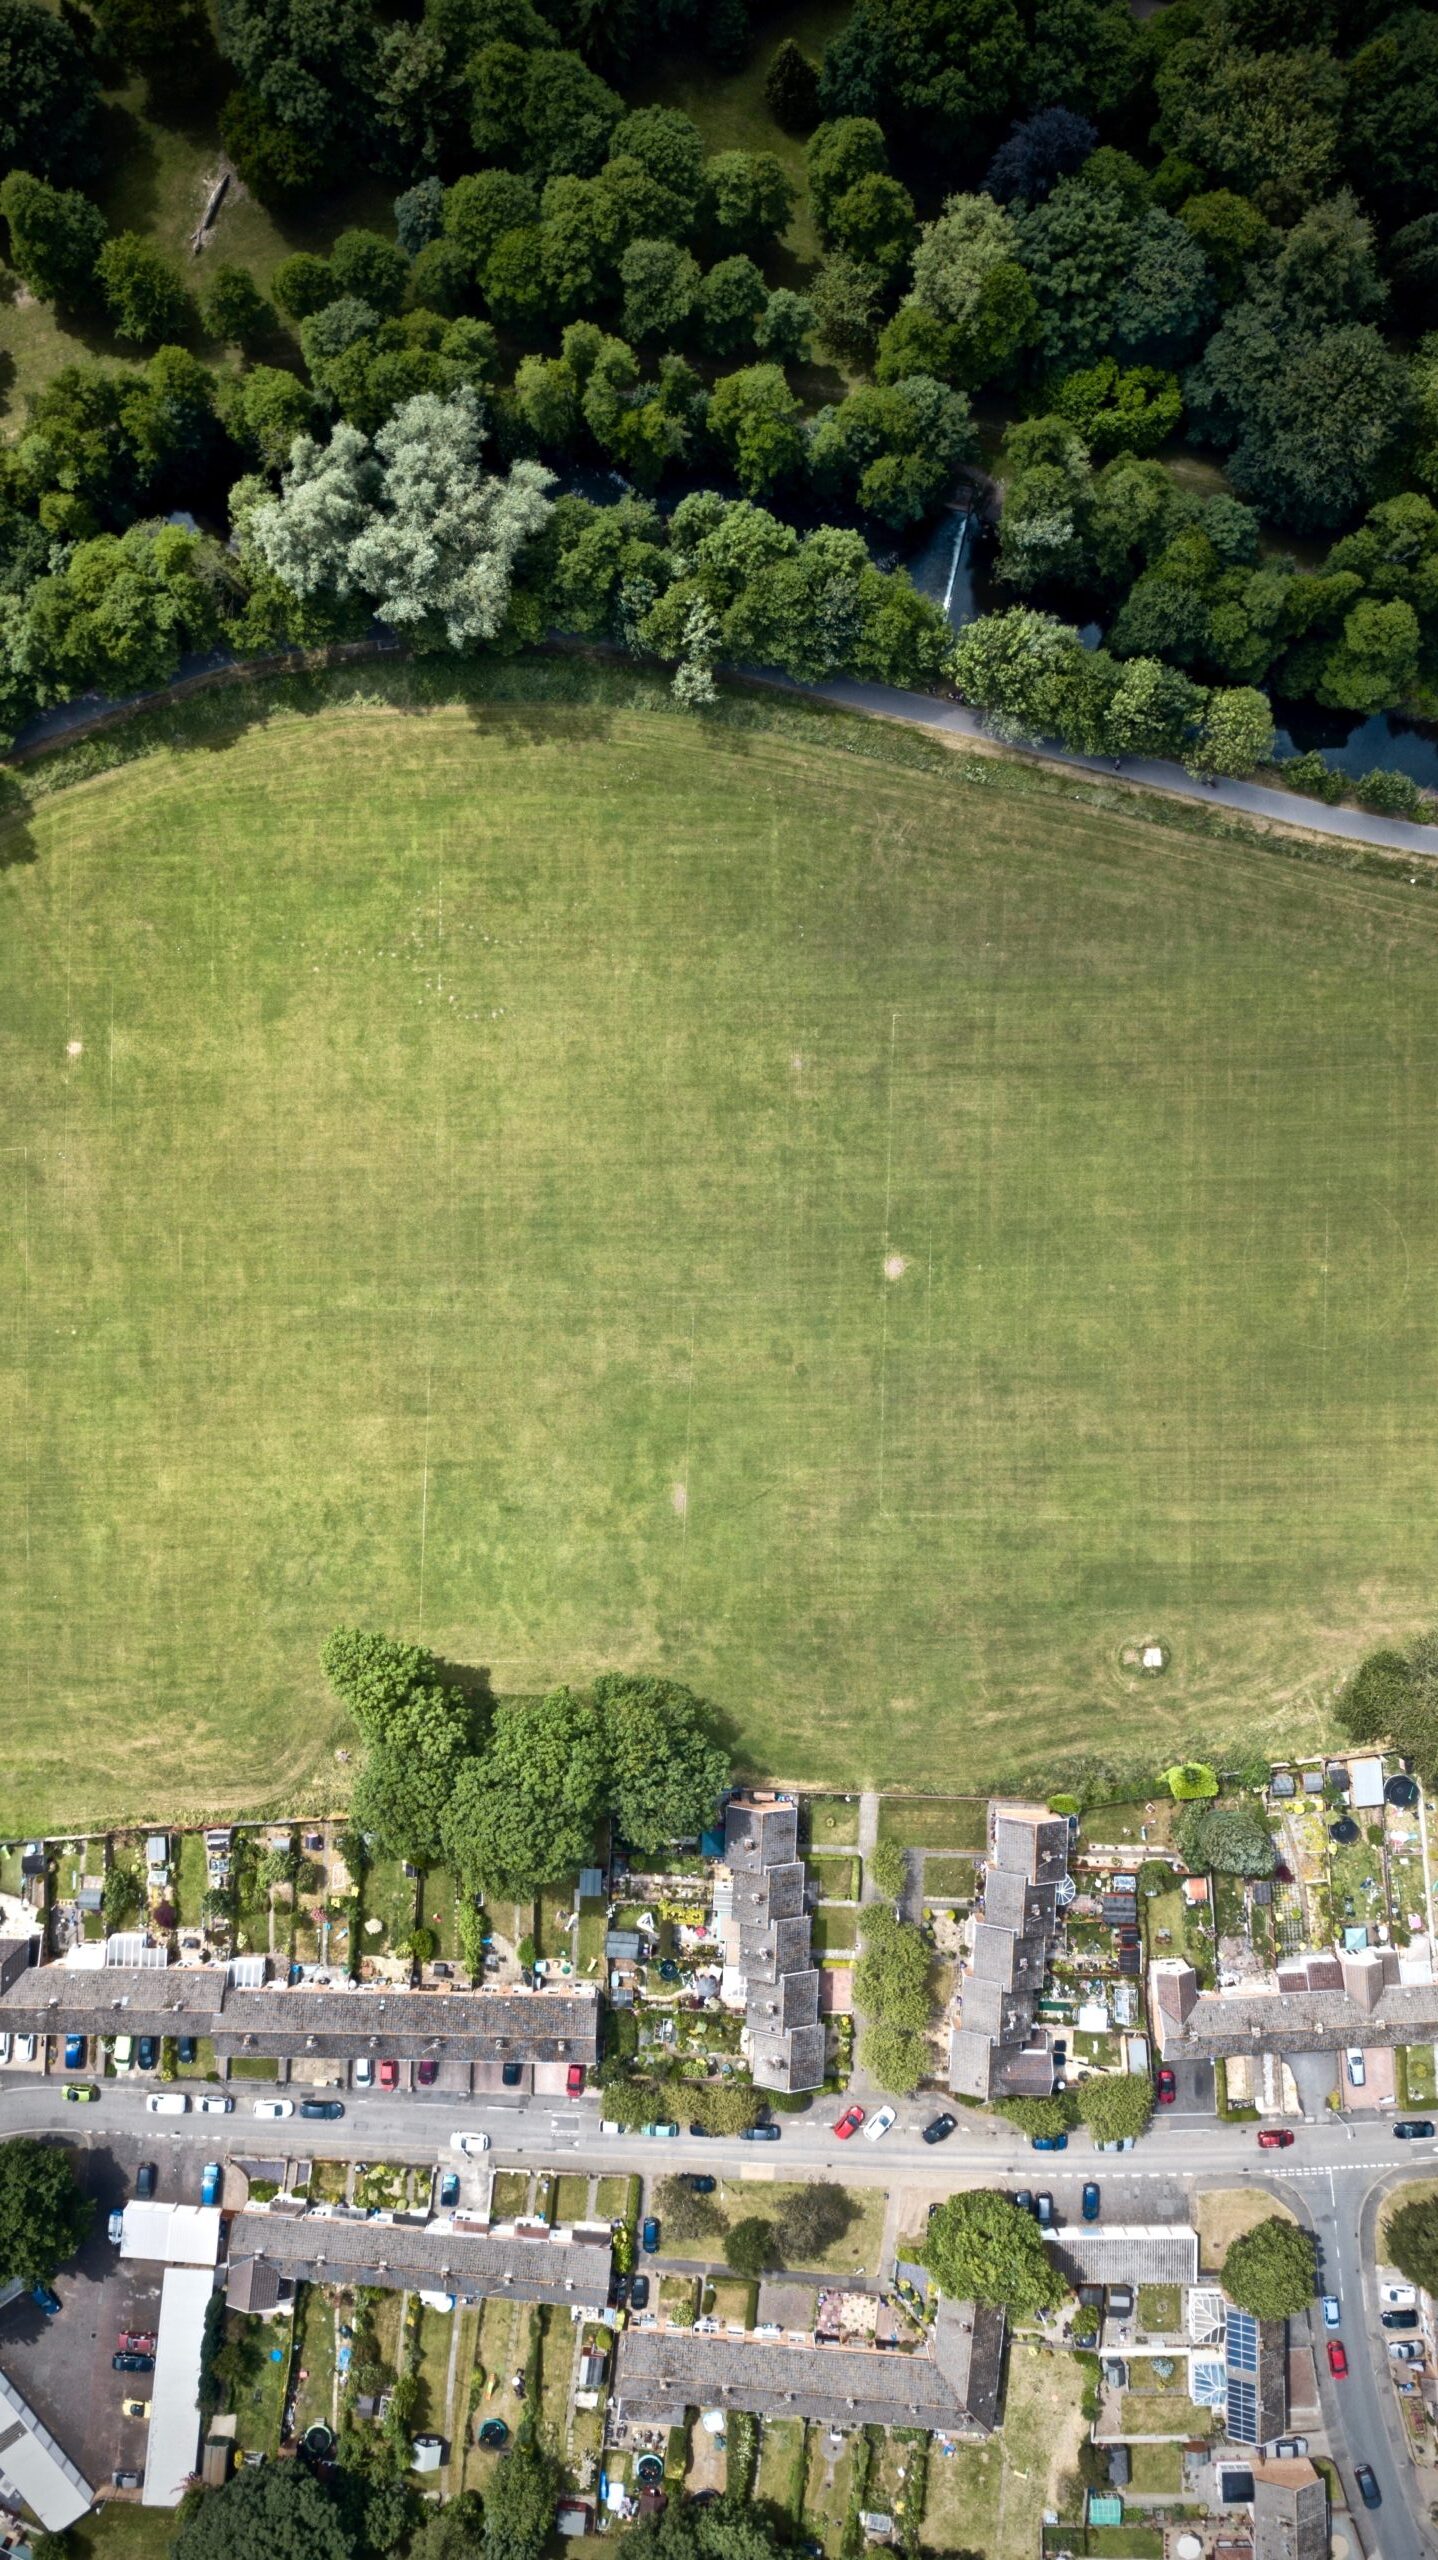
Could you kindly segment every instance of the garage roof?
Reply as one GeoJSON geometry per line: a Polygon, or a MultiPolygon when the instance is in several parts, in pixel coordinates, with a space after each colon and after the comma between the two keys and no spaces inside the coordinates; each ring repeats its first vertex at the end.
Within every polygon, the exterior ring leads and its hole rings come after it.
{"type": "Polygon", "coordinates": [[[157,2338],[155,2368],[150,2380],[151,2415],[141,2504],[151,2507],[177,2507],[197,2466],[199,2438],[198,2396],[206,2310],[215,2286],[211,2267],[169,2266],[164,2274],[157,2338]]]}

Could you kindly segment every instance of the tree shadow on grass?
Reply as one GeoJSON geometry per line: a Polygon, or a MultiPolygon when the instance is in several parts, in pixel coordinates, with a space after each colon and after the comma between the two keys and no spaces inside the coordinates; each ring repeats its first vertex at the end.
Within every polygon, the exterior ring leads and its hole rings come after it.
{"type": "Polygon", "coordinates": [[[0,871],[37,861],[37,851],[33,831],[33,812],[29,798],[17,778],[0,767],[0,871]]]}

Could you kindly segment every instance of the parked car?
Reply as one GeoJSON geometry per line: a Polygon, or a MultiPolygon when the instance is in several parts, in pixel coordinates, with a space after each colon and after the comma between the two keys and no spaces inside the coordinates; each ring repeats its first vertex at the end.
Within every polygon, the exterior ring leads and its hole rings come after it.
{"type": "Polygon", "coordinates": [[[441,2210],[451,2210],[459,2202],[460,2186],[458,2174],[451,2170],[443,2173],[440,2180],[438,2199],[441,2210]]]}
{"type": "Polygon", "coordinates": [[[691,2122],[688,2127],[688,2132],[691,2138],[708,2138],[709,2134],[708,2127],[698,2122],[691,2122]]]}
{"type": "Polygon", "coordinates": [[[659,2220],[653,2216],[648,2216],[642,2222],[640,2236],[641,2247],[646,2254],[657,2254],[661,2244],[661,2228],[659,2220]]]}
{"type": "Polygon", "coordinates": [[[177,2040],[177,2057],[180,2064],[187,2067],[193,2066],[197,2059],[197,2039],[192,2036],[184,2036],[177,2040]]]}
{"type": "Polygon", "coordinates": [[[678,2137],[678,2124],[671,2120],[651,2123],[642,2129],[648,2138],[669,2139],[678,2137]]]}
{"type": "Polygon", "coordinates": [[[1321,2301],[1322,2314],[1325,2326],[1336,2329],[1340,2322],[1340,2302],[1338,2297],[1330,2294],[1325,2294],[1321,2301]]]}
{"type": "Polygon", "coordinates": [[[301,2102],[299,2112],[303,2119],[333,2121],[343,2118],[345,2111],[342,2101],[336,2099],[309,2098],[301,2102]]]}
{"type": "Polygon", "coordinates": [[[112,2370],[135,2373],[153,2371],[155,2359],[152,2354],[128,2352],[117,2352],[112,2357],[112,2370]]]}
{"type": "Polygon", "coordinates": [[[156,2184],[157,2172],[155,2164],[150,2161],[141,2164],[137,2172],[136,2183],[136,2198],[141,2201],[147,2201],[153,2198],[156,2184]]]}
{"type": "Polygon", "coordinates": [[[1345,2050],[1345,2065],[1348,2081],[1355,2088],[1363,2088],[1366,2084],[1366,2065],[1363,2051],[1359,2048],[1350,2048],[1345,2050]]]}
{"type": "Polygon", "coordinates": [[[1096,2182],[1085,2182],[1082,2193],[1081,2207],[1083,2220],[1087,2223],[1094,2223],[1100,2218],[1101,2202],[1100,2188],[1096,2182]]]}
{"type": "Polygon", "coordinates": [[[834,2124],[833,2130],[838,2139],[847,2140],[864,2124],[866,2110],[861,2106],[856,2104],[848,2108],[834,2124]]]}
{"type": "Polygon", "coordinates": [[[49,2285],[43,2282],[36,2282],[31,2288],[31,2297],[48,2319],[54,2317],[61,2309],[60,2298],[49,2285]]]}
{"type": "Polygon", "coordinates": [[[1341,2341],[1332,2338],[1327,2344],[1327,2357],[1331,2375],[1336,2379],[1347,2378],[1349,2369],[1346,2351],[1341,2341]]]}
{"type": "Polygon", "coordinates": [[[1422,2362],[1424,2353],[1422,2342],[1415,2338],[1391,2338],[1388,2344],[1388,2356],[1395,2361],[1405,2363],[1422,2362]]]}
{"type": "Polygon", "coordinates": [[[1386,2310],[1380,2315],[1382,2328],[1391,2332],[1415,2330],[1419,2324],[1419,2316],[1416,2308],[1386,2310]]]}
{"type": "Polygon", "coordinates": [[[378,2083],[381,2090],[394,2091],[398,2084],[398,2067],[395,2059],[388,2058],[378,2061],[378,2083]]]}
{"type": "Polygon", "coordinates": [[[122,2331],[117,2334],[117,2347],[122,2351],[134,2352],[154,2356],[158,2341],[153,2333],[122,2331]]]}
{"type": "Polygon", "coordinates": [[[957,2120],[953,2115],[946,2112],[939,2115],[923,2128],[922,2139],[926,2144],[935,2145],[947,2139],[955,2129],[957,2120]]]}
{"type": "Polygon", "coordinates": [[[205,2163],[202,2169],[200,2204],[205,2207],[213,2207],[218,2201],[222,2176],[221,2165],[217,2160],[205,2163]]]}
{"type": "Polygon", "coordinates": [[[195,2103],[197,2111],[209,2114],[228,2114],[234,2110],[234,2098],[228,2094],[213,2092],[205,2092],[196,2096],[195,2103]]]}
{"type": "Polygon", "coordinates": [[[570,2097],[578,2097],[583,2093],[585,2082],[585,2074],[584,2065],[572,2062],[568,2067],[566,2077],[566,2094],[570,2097]]]}
{"type": "Polygon", "coordinates": [[[287,2119],[295,2114],[295,2104],[293,2100],[282,2098],[269,2100],[255,2100],[252,2105],[252,2114],[257,2118],[268,2120],[287,2119]]]}
{"type": "Polygon", "coordinates": [[[1032,2138],[1032,2148],[1038,2151],[1049,2152],[1062,2152],[1068,2148],[1068,2136],[1065,2131],[1052,2136],[1036,2136],[1032,2138]]]}
{"type": "Polygon", "coordinates": [[[179,2115],[189,2112],[189,2099],[187,2093],[176,2091],[152,2092],[146,2099],[147,2111],[155,2115],[179,2115]]]}
{"type": "Polygon", "coordinates": [[[1358,2464],[1355,2469],[1355,2481],[1364,2505],[1371,2510],[1380,2507],[1382,2502],[1379,2486],[1371,2467],[1366,2464],[1358,2464]]]}
{"type": "Polygon", "coordinates": [[[1018,2190],[1015,2195],[1013,2201],[1019,2210],[1032,2213],[1034,2205],[1034,2198],[1031,2190],[1018,2190]]]}
{"type": "Polygon", "coordinates": [[[434,2086],[437,2076],[437,2060],[431,2055],[419,2059],[416,2069],[416,2080],[418,2085],[422,2087],[434,2086]]]}
{"type": "Polygon", "coordinates": [[[369,2057],[359,2057],[354,2062],[352,2068],[352,2085],[357,2088],[371,2088],[374,2082],[374,2065],[369,2057]]]}
{"type": "Polygon", "coordinates": [[[479,2156],[490,2149],[490,2138],[486,2132],[454,2132],[449,2139],[452,2148],[466,2156],[479,2156]]]}
{"type": "Polygon", "coordinates": [[[864,2137],[872,2142],[880,2141],[897,2123],[897,2110],[886,2104],[873,2115],[863,2128],[864,2137]]]}
{"type": "Polygon", "coordinates": [[[630,2285],[630,2305],[636,2310],[642,2310],[647,2307],[650,2299],[650,2279],[641,2272],[632,2277],[630,2285]]]}
{"type": "Polygon", "coordinates": [[[129,2034],[120,2034],[115,2037],[112,2050],[112,2060],[116,2074],[128,2073],[134,2065],[134,2040],[129,2034]]]}
{"type": "Polygon", "coordinates": [[[134,2398],[122,2399],[121,2410],[124,2417],[148,2422],[151,2411],[151,2401],[134,2398]]]}
{"type": "Polygon", "coordinates": [[[703,2195],[715,2193],[718,2181],[712,2176],[700,2173],[686,2173],[681,2176],[680,2183],[692,2193],[703,2195]]]}
{"type": "Polygon", "coordinates": [[[31,2063],[36,2059],[37,2041],[35,2035],[26,2033],[17,2037],[15,2049],[17,2060],[22,2063],[31,2063]]]}
{"type": "Polygon", "coordinates": [[[1040,2228],[1046,2230],[1052,2228],[1054,2220],[1052,2195],[1047,2192],[1040,2192],[1035,2196],[1034,2211],[1040,2228]]]}
{"type": "Polygon", "coordinates": [[[86,2039],[84,2035],[70,2034],[65,2038],[64,2049],[64,2067],[68,2070],[78,2070],[84,2067],[86,2055],[86,2039]]]}
{"type": "Polygon", "coordinates": [[[523,2084],[524,2066],[513,2060],[502,2065],[501,2080],[503,2087],[514,2088],[519,2087],[523,2084]]]}
{"type": "Polygon", "coordinates": [[[781,2137],[781,2129],[779,2125],[771,2122],[763,2122],[742,2130],[738,2138],[748,2141],[777,2142],[781,2137]]]}
{"type": "Polygon", "coordinates": [[[1435,2128],[1433,2120],[1423,2119],[1395,2121],[1392,2128],[1395,2139],[1408,2141],[1434,2138],[1435,2128]]]}
{"type": "Polygon", "coordinates": [[[0,2064],[9,2064],[12,2054],[12,2037],[9,2031],[0,2032],[0,2064]]]}
{"type": "Polygon", "coordinates": [[[137,2054],[138,2066],[141,2071],[151,2071],[156,2068],[159,2057],[159,2047],[158,2040],[151,2036],[142,2036],[138,2039],[137,2054]]]}
{"type": "Polygon", "coordinates": [[[107,2225],[107,2235],[111,2245],[120,2246],[123,2236],[123,2211],[119,2208],[115,2208],[109,2213],[107,2225]]]}
{"type": "Polygon", "coordinates": [[[1293,2146],[1295,2135],[1291,2129],[1270,2127],[1260,2130],[1257,2136],[1258,2147],[1266,2150],[1280,2149],[1293,2146]]]}
{"type": "Polygon", "coordinates": [[[1156,2076],[1156,2096],[1159,2104],[1168,2105],[1175,2103],[1177,2093],[1175,2075],[1171,2068],[1161,2067],[1156,2076]]]}
{"type": "Polygon", "coordinates": [[[66,2101],[81,2104],[91,2103],[99,2100],[101,2093],[98,2084],[87,2082],[72,2082],[65,2085],[63,2094],[66,2101]]]}

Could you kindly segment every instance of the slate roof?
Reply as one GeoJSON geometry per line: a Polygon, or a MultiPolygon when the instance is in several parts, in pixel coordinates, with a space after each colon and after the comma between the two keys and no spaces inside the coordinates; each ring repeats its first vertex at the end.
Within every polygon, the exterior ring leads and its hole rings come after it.
{"type": "Polygon", "coordinates": [[[781,2090],[812,2090],[822,2086],[825,2063],[825,2032],[821,2023],[780,2034],[761,2029],[754,2034],[752,2053],[753,2078],[756,2086],[781,2090]]]}
{"type": "Polygon", "coordinates": [[[785,2032],[814,2025],[819,2018],[819,1972],[813,1967],[805,1971],[786,1973],[773,1985],[750,1985],[747,2016],[756,2033],[785,2032]]]}
{"type": "Polygon", "coordinates": [[[28,1968],[0,1990],[0,2028],[41,2033],[210,2035],[219,2056],[244,2054],[347,2056],[370,2049],[404,2057],[429,2054],[474,2060],[578,2060],[592,2064],[598,2053],[599,2003],[592,1991],[412,1991],[400,1988],[340,1990],[303,1985],[242,1989],[230,1985],[225,1967],[81,1968],[52,1964],[28,1968]]]}
{"type": "Polygon", "coordinates": [[[558,2237],[526,2238],[510,2233],[459,2230],[447,2224],[390,2223],[368,2217],[312,2213],[291,2217],[246,2210],[235,2217],[230,2234],[229,2281],[247,2260],[264,2261],[283,2275],[300,2280],[447,2291],[470,2302],[490,2293],[524,2301],[599,2309],[607,2302],[612,2254],[607,2243],[558,2237]]]}
{"type": "Polygon", "coordinates": [[[755,1926],[740,1928],[740,1961],[747,1980],[772,1984],[785,1971],[806,1968],[812,1963],[811,1926],[806,1916],[773,1922],[767,1929],[755,1926]]]}
{"type": "Polygon", "coordinates": [[[1256,1991],[1239,1995],[1199,1992],[1182,2019],[1174,2019],[1161,1994],[1155,2013],[1160,2051],[1166,2056],[1211,2058],[1267,2052],[1291,2055],[1356,2047],[1385,2047],[1438,2040],[1438,1985],[1397,1985],[1384,1987],[1372,2009],[1341,1991],[1256,1991]]]}
{"type": "Polygon", "coordinates": [[[751,2336],[741,2339],[676,2330],[627,2329],[617,2341],[614,2382],[615,2416],[642,2424],[680,2424],[687,2407],[740,2410],[839,2425],[919,2426],[946,2432],[987,2435],[996,2423],[1004,2333],[1002,2309],[955,2303],[940,2310],[932,2354],[778,2342],[751,2336]]]}
{"type": "Polygon", "coordinates": [[[753,1871],[796,1859],[798,1852],[798,1807],[793,1801],[736,1795],[725,1807],[724,1863],[736,1871],[753,1871]]]}
{"type": "Polygon", "coordinates": [[[1329,2545],[1328,2503],[1325,2482],[1310,2460],[1299,2458],[1254,2465],[1254,2560],[1327,2560],[1329,2545]]]}

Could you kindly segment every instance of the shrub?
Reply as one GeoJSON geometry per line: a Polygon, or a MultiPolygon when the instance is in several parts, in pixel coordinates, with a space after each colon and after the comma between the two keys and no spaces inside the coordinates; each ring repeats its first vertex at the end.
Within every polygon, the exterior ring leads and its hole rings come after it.
{"type": "Polygon", "coordinates": [[[1318,751],[1310,751],[1285,760],[1277,769],[1283,787],[1314,797],[1328,805],[1336,805],[1343,795],[1343,777],[1327,766],[1318,751]]]}
{"type": "Polygon", "coordinates": [[[1400,771],[1378,768],[1362,776],[1356,784],[1356,796],[1363,807],[1374,812],[1398,818],[1412,819],[1422,815],[1424,798],[1412,777],[1400,771]]]}

